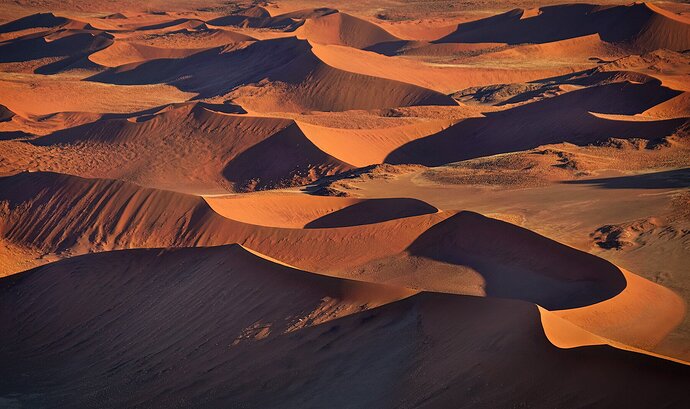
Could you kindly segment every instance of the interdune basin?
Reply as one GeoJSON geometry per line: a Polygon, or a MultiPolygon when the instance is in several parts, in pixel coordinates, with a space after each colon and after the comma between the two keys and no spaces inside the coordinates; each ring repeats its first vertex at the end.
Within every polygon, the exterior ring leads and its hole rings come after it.
{"type": "Polygon", "coordinates": [[[279,0],[268,2],[207,0],[58,2],[0,1],[0,408],[690,408],[690,136],[690,6],[681,2],[570,4],[548,0],[495,1],[279,0]]]}

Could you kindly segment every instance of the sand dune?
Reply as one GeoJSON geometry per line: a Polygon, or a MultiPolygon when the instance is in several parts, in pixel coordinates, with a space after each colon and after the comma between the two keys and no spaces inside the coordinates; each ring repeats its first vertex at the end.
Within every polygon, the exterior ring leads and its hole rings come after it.
{"type": "Polygon", "coordinates": [[[345,405],[392,407],[408,404],[442,407],[464,401],[461,407],[492,406],[513,398],[535,407],[570,405],[575,396],[587,395],[593,408],[621,404],[682,406],[688,398],[682,392],[689,375],[686,366],[604,346],[567,350],[556,349],[542,333],[539,310],[533,305],[512,301],[479,299],[426,293],[376,308],[380,304],[410,294],[402,291],[320,277],[271,263],[236,246],[205,249],[167,250],[131,250],[79,257],[50,265],[2,281],[0,342],[4,345],[1,389],[13,405],[59,404],[64,407],[118,407],[138,405],[164,408],[183,400],[188,407],[223,407],[228,399],[252,407],[291,407],[345,405]],[[513,386],[509,389],[476,386],[476,378],[513,386]],[[546,399],[540,390],[557,385],[561,393],[550,394],[546,399]],[[529,374],[516,381],[514,374],[529,365],[529,374]],[[564,374],[556,381],[554,371],[564,374]],[[11,376],[20,369],[23,377],[11,376]],[[96,399],[87,392],[99,391],[96,399]],[[90,365],[72,365],[83,360],[90,365]]]}
{"type": "Polygon", "coordinates": [[[641,84],[625,81],[592,86],[503,111],[486,114],[486,118],[475,118],[467,119],[435,135],[413,141],[393,152],[385,160],[390,163],[419,163],[425,165],[439,165],[465,159],[507,152],[524,150],[547,144],[566,142],[582,145],[604,142],[609,138],[638,138],[650,140],[668,136],[688,122],[686,118],[646,121],[634,121],[607,119],[593,113],[628,115],[639,114],[680,94],[680,92],[661,86],[657,80],[641,84]]]}
{"type": "MultiPolygon", "coordinates": [[[[134,181],[144,185],[192,192],[217,191],[222,187],[243,191],[308,183],[320,177],[351,169],[350,165],[331,156],[311,143],[293,121],[276,118],[237,116],[216,110],[225,107],[199,103],[188,103],[175,106],[169,106],[159,111],[126,118],[108,118],[53,133],[30,142],[46,149],[78,147],[82,156],[97,159],[100,152],[106,149],[116,150],[124,156],[110,159],[99,168],[100,174],[134,181]]],[[[68,172],[82,174],[76,168],[68,172]]]]}
{"type": "Polygon", "coordinates": [[[4,122],[12,120],[16,115],[15,113],[5,106],[4,105],[0,105],[0,122],[4,122]]]}
{"type": "Polygon", "coordinates": [[[450,217],[418,201],[360,202],[322,216],[306,225],[317,229],[281,229],[249,225],[220,217],[200,198],[104,180],[93,181],[54,174],[32,173],[2,179],[6,220],[0,231],[7,241],[48,253],[81,252],[88,248],[112,249],[138,247],[213,245],[238,242],[277,260],[309,270],[331,272],[342,276],[418,289],[519,299],[534,302],[550,310],[564,310],[558,315],[574,317],[572,321],[588,331],[625,344],[647,348],[659,342],[682,318],[685,309],[675,296],[660,298],[652,309],[648,304],[627,302],[626,298],[654,297],[668,290],[620,270],[604,260],[562,245],[515,226],[467,212],[450,217]],[[376,213],[390,217],[390,208],[398,208],[400,220],[372,219],[376,213]],[[600,326],[605,317],[615,317],[622,329],[618,332],[611,326],[600,326]],[[648,328],[648,337],[641,337],[640,328],[648,328]],[[643,316],[656,316],[648,324],[643,316]],[[634,335],[626,333],[626,328],[635,328],[634,335]],[[18,178],[22,179],[21,188],[16,187],[18,178]],[[349,255],[347,263],[341,259],[345,254],[349,255]],[[396,240],[389,236],[395,230],[396,240]]]}
{"type": "Polygon", "coordinates": [[[382,28],[372,23],[344,13],[332,13],[324,16],[307,20],[303,26],[296,30],[297,36],[317,43],[326,44],[333,44],[346,46],[363,49],[379,43],[395,41],[399,41],[400,39],[387,32],[382,28]]]}
{"type": "Polygon", "coordinates": [[[314,55],[308,42],[292,38],[260,41],[242,49],[225,52],[221,49],[210,50],[179,60],[161,60],[123,66],[94,76],[90,80],[123,85],[132,84],[168,83],[183,90],[197,92],[205,96],[230,95],[243,105],[259,111],[308,110],[339,111],[353,109],[367,109],[414,105],[454,105],[454,101],[448,96],[413,85],[338,70],[323,63],[314,55]]]}
{"type": "Polygon", "coordinates": [[[315,55],[325,63],[336,68],[366,75],[401,81],[431,89],[439,92],[450,93],[475,85],[529,81],[571,73],[577,68],[589,68],[579,66],[559,66],[540,68],[533,68],[508,69],[495,66],[489,67],[483,66],[430,64],[410,58],[392,57],[341,46],[312,44],[312,49],[315,55]]]}
{"type": "Polygon", "coordinates": [[[262,192],[249,195],[217,196],[203,198],[214,211],[230,219],[256,225],[291,228],[331,228],[378,223],[390,220],[427,214],[435,213],[439,210],[419,200],[401,198],[395,199],[361,199],[342,197],[314,196],[301,193],[286,193],[262,192]]]}
{"type": "Polygon", "coordinates": [[[382,163],[391,152],[408,142],[439,132],[450,125],[449,121],[439,120],[430,120],[430,121],[386,128],[358,129],[329,128],[297,121],[299,127],[311,141],[322,150],[339,159],[354,166],[361,167],[382,163]]]}
{"type": "Polygon", "coordinates": [[[53,29],[57,28],[70,29],[91,29],[93,27],[81,21],[58,16],[49,12],[47,13],[39,13],[20,18],[16,20],[0,25],[0,33],[6,33],[36,29],[53,29]]]}
{"type": "Polygon", "coordinates": [[[203,198],[215,212],[227,218],[245,223],[267,226],[290,228],[302,228],[308,223],[323,216],[363,201],[355,198],[316,196],[298,193],[257,192],[250,194],[223,196],[207,196],[203,198]]]}
{"type": "Polygon", "coordinates": [[[187,57],[199,51],[198,49],[194,49],[160,48],[141,44],[120,42],[118,41],[104,49],[90,55],[88,59],[95,63],[105,67],[114,67],[126,64],[156,59],[170,59],[187,57]]]}
{"type": "Polygon", "coordinates": [[[61,69],[92,53],[107,47],[113,43],[112,36],[102,32],[84,31],[69,31],[65,32],[59,32],[49,35],[44,35],[43,33],[30,35],[6,42],[0,45],[0,63],[23,62],[42,59],[61,59],[60,64],[56,64],[55,60],[51,60],[40,70],[35,71],[39,73],[54,73],[58,71],[52,67],[57,65],[61,69]]]}
{"type": "MultiPolygon", "coordinates": [[[[39,250],[45,254],[79,254],[91,249],[109,250],[126,248],[204,246],[238,243],[273,258],[309,271],[330,272],[344,271],[377,259],[399,253],[412,243],[426,229],[449,216],[447,212],[437,213],[426,207],[428,214],[386,221],[370,225],[322,229],[284,229],[260,226],[233,221],[217,214],[201,197],[155,189],[145,188],[119,181],[99,179],[93,180],[45,172],[32,172],[1,178],[0,199],[3,203],[3,223],[0,227],[0,235],[15,244],[39,250]]],[[[385,220],[389,209],[380,205],[377,218],[385,220]]]]}
{"type": "Polygon", "coordinates": [[[217,47],[233,43],[238,43],[257,40],[255,38],[248,35],[225,29],[198,29],[196,30],[184,29],[153,34],[148,33],[142,34],[137,32],[124,34],[122,39],[135,44],[139,44],[166,49],[201,49],[217,47]]]}
{"type": "Polygon", "coordinates": [[[195,94],[180,91],[176,88],[162,84],[121,87],[113,87],[106,84],[83,81],[77,79],[55,78],[51,76],[41,76],[25,74],[19,75],[10,75],[0,74],[0,82],[3,92],[0,96],[0,102],[16,113],[24,116],[52,114],[62,112],[113,113],[134,112],[151,108],[170,103],[181,102],[193,97],[195,94]]]}
{"type": "Polygon", "coordinates": [[[557,0],[483,1],[239,1],[205,0],[60,2],[16,0],[0,8],[0,407],[121,408],[681,408],[690,407],[690,333],[688,259],[690,220],[690,6],[674,3],[557,4],[557,0]]]}
{"type": "Polygon", "coordinates": [[[682,51],[690,47],[690,23],[682,17],[646,3],[636,3],[631,5],[610,7],[582,4],[552,6],[541,8],[538,15],[528,18],[522,19],[523,10],[517,9],[501,15],[474,22],[460,24],[455,32],[438,40],[440,42],[494,42],[514,44],[527,43],[544,43],[589,35],[598,33],[605,42],[629,44],[643,51],[649,51],[661,48],[682,51]]]}
{"type": "Polygon", "coordinates": [[[257,6],[245,10],[237,14],[220,17],[209,21],[209,24],[217,26],[233,26],[257,28],[265,28],[289,31],[294,31],[299,27],[304,24],[305,20],[325,16],[330,14],[337,13],[337,10],[328,8],[304,9],[273,16],[264,8],[257,6]]]}

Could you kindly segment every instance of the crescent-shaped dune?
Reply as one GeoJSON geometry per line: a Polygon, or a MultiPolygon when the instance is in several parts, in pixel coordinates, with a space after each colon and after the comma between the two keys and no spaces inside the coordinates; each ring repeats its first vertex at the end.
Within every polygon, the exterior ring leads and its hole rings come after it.
{"type": "Polygon", "coordinates": [[[330,128],[298,121],[297,124],[307,137],[311,141],[322,150],[339,159],[354,166],[361,167],[382,163],[391,152],[408,142],[428,136],[441,131],[451,125],[447,120],[430,120],[423,122],[386,128],[356,129],[330,128]]]}
{"type": "Polygon", "coordinates": [[[295,33],[299,38],[305,38],[310,41],[323,44],[333,44],[347,46],[362,49],[381,43],[387,42],[400,41],[400,39],[394,36],[375,24],[344,13],[339,12],[307,20],[304,25],[297,29],[295,33]]]}
{"type": "MultiPolygon", "coordinates": [[[[586,330],[610,340],[645,349],[653,347],[681,321],[685,309],[683,303],[668,290],[628,273],[599,258],[552,241],[519,227],[471,213],[402,212],[397,219],[347,227],[346,218],[366,223],[366,218],[356,217],[357,207],[368,202],[351,205],[311,222],[331,227],[304,230],[263,227],[230,220],[215,213],[201,198],[170,192],[141,188],[113,181],[101,180],[94,181],[47,173],[31,173],[2,179],[6,217],[0,231],[5,240],[48,253],[81,252],[88,248],[111,249],[141,247],[216,245],[230,243],[240,243],[271,258],[304,269],[416,289],[520,299],[536,303],[550,310],[562,310],[558,314],[586,330]],[[659,299],[653,307],[643,301],[650,297],[659,299]],[[22,188],[17,190],[17,178],[23,178],[22,188]],[[606,324],[613,319],[617,320],[619,327],[606,324]],[[396,232],[395,241],[388,235],[392,231],[396,232]]],[[[373,206],[364,206],[361,214],[371,214],[373,206]]],[[[405,207],[392,201],[378,211],[392,206],[405,207]]]]}
{"type": "Polygon", "coordinates": [[[115,41],[112,45],[90,55],[88,59],[95,63],[105,67],[114,67],[131,63],[155,59],[171,59],[187,57],[201,50],[195,49],[162,48],[140,44],[115,41]]]}

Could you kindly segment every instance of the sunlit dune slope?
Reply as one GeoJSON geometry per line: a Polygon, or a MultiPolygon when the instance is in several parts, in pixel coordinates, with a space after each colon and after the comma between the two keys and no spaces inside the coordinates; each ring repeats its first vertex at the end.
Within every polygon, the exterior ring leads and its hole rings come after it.
{"type": "Polygon", "coordinates": [[[311,110],[338,111],[354,109],[368,109],[415,105],[456,105],[452,98],[434,91],[405,83],[352,73],[337,69],[325,64],[314,55],[308,42],[294,38],[259,41],[239,50],[214,49],[177,60],[160,60],[122,66],[93,76],[92,81],[124,85],[135,84],[167,83],[187,91],[197,92],[204,96],[227,95],[233,97],[243,106],[260,111],[276,111],[311,110]],[[242,87],[249,84],[255,84],[249,87],[242,87]]]}

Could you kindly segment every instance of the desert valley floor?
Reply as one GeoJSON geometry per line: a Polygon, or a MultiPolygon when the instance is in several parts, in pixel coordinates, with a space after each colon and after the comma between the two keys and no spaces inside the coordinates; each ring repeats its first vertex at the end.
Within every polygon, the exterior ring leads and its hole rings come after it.
{"type": "Polygon", "coordinates": [[[205,0],[0,1],[0,408],[690,408],[690,67],[690,4],[676,2],[571,4],[548,1],[364,0],[280,0],[265,2],[205,0]]]}

